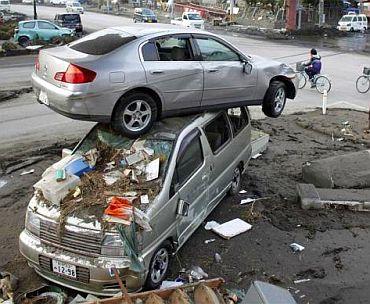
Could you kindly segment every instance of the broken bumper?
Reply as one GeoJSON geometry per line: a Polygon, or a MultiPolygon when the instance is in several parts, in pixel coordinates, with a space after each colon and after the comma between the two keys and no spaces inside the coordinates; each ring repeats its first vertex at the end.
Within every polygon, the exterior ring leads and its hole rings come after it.
{"type": "Polygon", "coordinates": [[[19,238],[19,248],[21,253],[27,260],[30,266],[40,275],[46,279],[55,283],[83,292],[103,296],[111,296],[121,291],[119,285],[112,272],[110,267],[115,267],[120,275],[122,281],[130,292],[139,291],[145,283],[145,275],[133,272],[129,270],[130,261],[124,258],[92,257],[88,257],[75,254],[42,243],[40,239],[24,229],[19,238]],[[57,274],[52,269],[53,260],[72,265],[76,267],[76,278],[72,278],[57,274]]]}

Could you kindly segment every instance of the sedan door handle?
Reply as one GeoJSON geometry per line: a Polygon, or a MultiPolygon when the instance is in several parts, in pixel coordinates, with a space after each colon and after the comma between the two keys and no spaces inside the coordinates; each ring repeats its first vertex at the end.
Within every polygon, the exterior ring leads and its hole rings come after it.
{"type": "Polygon", "coordinates": [[[209,73],[213,73],[218,71],[218,69],[214,68],[212,69],[208,69],[207,72],[209,73]]]}
{"type": "Polygon", "coordinates": [[[162,70],[152,70],[151,69],[150,74],[161,74],[165,72],[162,70]]]}

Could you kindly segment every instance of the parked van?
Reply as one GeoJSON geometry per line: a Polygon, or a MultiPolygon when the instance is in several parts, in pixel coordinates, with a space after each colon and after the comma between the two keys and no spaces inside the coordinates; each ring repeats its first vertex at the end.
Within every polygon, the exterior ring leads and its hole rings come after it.
{"type": "Polygon", "coordinates": [[[77,13],[82,14],[84,13],[84,9],[80,3],[79,1],[68,1],[66,4],[66,11],[69,13],[77,13]]]}
{"type": "Polygon", "coordinates": [[[0,11],[9,12],[10,12],[10,1],[8,0],[0,0],[0,11]]]}
{"type": "Polygon", "coordinates": [[[339,20],[338,24],[337,29],[343,31],[352,31],[350,32],[357,31],[366,31],[368,27],[368,21],[366,15],[362,14],[357,15],[355,14],[347,14],[349,15],[345,15],[339,20]]]}
{"type": "MultiPolygon", "coordinates": [[[[51,281],[83,292],[106,296],[119,292],[120,288],[114,275],[112,268],[116,268],[129,291],[133,292],[141,289],[144,285],[148,288],[158,288],[167,275],[171,255],[180,249],[226,194],[235,195],[239,193],[242,174],[246,169],[252,154],[251,139],[251,125],[249,113],[245,106],[222,111],[182,117],[168,118],[156,123],[148,133],[135,140],[126,137],[114,131],[107,125],[97,124],[77,146],[72,152],[72,156],[84,155],[93,149],[100,155],[94,169],[81,178],[80,193],[68,196],[72,201],[63,201],[58,205],[53,204],[36,191],[27,208],[25,227],[19,238],[20,251],[37,273],[51,281]],[[133,204],[141,215],[133,215],[134,221],[145,218],[146,225],[138,227],[126,226],[124,233],[116,226],[102,220],[106,204],[105,195],[115,195],[121,196],[139,196],[133,204]],[[138,172],[148,172],[146,166],[138,161],[137,151],[143,151],[147,159],[147,166],[152,163],[152,159],[158,160],[154,176],[158,178],[148,182],[148,175],[138,172]],[[121,178],[109,189],[105,188],[103,178],[110,170],[119,171],[113,174],[121,178]],[[83,186],[83,177],[91,187],[83,186]],[[79,211],[72,208],[79,205],[79,211]],[[65,211],[74,209],[72,214],[65,211]],[[77,200],[73,206],[74,195],[77,200]]],[[[51,173],[50,167],[43,175],[51,173]]],[[[54,181],[55,186],[62,185],[54,181]]]]}

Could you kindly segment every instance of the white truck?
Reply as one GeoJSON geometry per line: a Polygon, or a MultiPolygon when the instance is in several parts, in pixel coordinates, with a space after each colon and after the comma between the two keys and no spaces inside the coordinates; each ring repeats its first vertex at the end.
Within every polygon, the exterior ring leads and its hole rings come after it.
{"type": "Polygon", "coordinates": [[[178,25],[186,27],[191,27],[199,29],[204,29],[204,21],[198,12],[184,12],[182,15],[182,17],[171,20],[171,24],[178,25]]]}

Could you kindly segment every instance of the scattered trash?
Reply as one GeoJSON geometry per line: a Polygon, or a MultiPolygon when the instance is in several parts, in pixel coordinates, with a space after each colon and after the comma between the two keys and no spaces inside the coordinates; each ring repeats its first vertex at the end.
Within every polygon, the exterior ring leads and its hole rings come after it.
{"type": "Polygon", "coordinates": [[[214,259],[216,263],[222,263],[222,258],[220,254],[219,253],[215,253],[214,259]]]}
{"type": "Polygon", "coordinates": [[[242,302],[243,304],[252,303],[276,303],[293,304],[297,304],[293,297],[288,290],[265,282],[258,281],[254,281],[251,285],[246,294],[242,302]]]}
{"type": "Polygon", "coordinates": [[[61,288],[54,286],[47,285],[43,285],[43,286],[27,292],[21,295],[17,302],[21,303],[44,304],[46,303],[61,304],[65,303],[67,296],[62,290],[61,288]]]}
{"type": "Polygon", "coordinates": [[[65,169],[68,174],[77,176],[79,177],[88,172],[92,170],[92,169],[86,161],[84,157],[79,155],[73,155],[73,159],[62,169],[65,169]]]}
{"type": "Polygon", "coordinates": [[[165,281],[167,280],[163,281],[160,287],[160,289],[170,288],[172,287],[176,287],[180,286],[184,284],[183,282],[173,281],[165,281]]]}
{"type": "Polygon", "coordinates": [[[204,228],[207,230],[211,230],[216,227],[220,225],[218,222],[214,221],[209,221],[211,222],[207,222],[204,228]]]}
{"type": "Polygon", "coordinates": [[[241,200],[240,205],[246,204],[250,203],[255,202],[256,199],[248,198],[246,199],[241,200]]]}
{"type": "Polygon", "coordinates": [[[137,163],[143,160],[143,156],[141,152],[140,151],[136,153],[128,156],[126,157],[126,161],[128,165],[132,165],[137,163]]]}
{"type": "Polygon", "coordinates": [[[295,283],[293,284],[297,284],[311,281],[311,279],[298,279],[300,280],[296,280],[292,281],[295,283]]]}
{"type": "Polygon", "coordinates": [[[208,274],[205,272],[204,271],[201,267],[197,266],[193,266],[189,269],[189,273],[191,277],[195,280],[199,280],[206,279],[208,278],[208,274]]]}
{"type": "Polygon", "coordinates": [[[217,240],[215,239],[207,239],[209,240],[205,240],[204,243],[207,244],[211,243],[217,240]]]}
{"type": "Polygon", "coordinates": [[[226,239],[229,239],[235,236],[245,232],[251,229],[252,225],[238,218],[235,219],[230,221],[212,228],[213,231],[218,234],[222,237],[226,239]]]}
{"type": "Polygon", "coordinates": [[[145,169],[146,173],[146,181],[150,181],[158,178],[159,174],[159,169],[160,161],[158,157],[157,159],[156,159],[148,164],[145,169]]]}
{"type": "Polygon", "coordinates": [[[58,169],[58,171],[57,169],[55,173],[56,181],[58,182],[62,181],[66,179],[66,173],[65,169],[58,169]]]}
{"type": "Polygon", "coordinates": [[[300,297],[301,299],[306,297],[306,295],[301,295],[300,297]]]}
{"type": "Polygon", "coordinates": [[[296,227],[298,227],[298,228],[302,226],[301,224],[297,224],[296,227]]]}
{"type": "Polygon", "coordinates": [[[141,205],[142,204],[149,204],[149,200],[148,195],[144,195],[140,196],[141,205]]]}
{"type": "Polygon", "coordinates": [[[238,192],[240,193],[238,194],[244,194],[248,192],[246,190],[242,190],[238,192]]]}
{"type": "Polygon", "coordinates": [[[8,272],[0,272],[0,302],[13,299],[14,293],[18,286],[18,278],[8,272]]]}
{"type": "Polygon", "coordinates": [[[337,138],[336,141],[343,141],[345,139],[343,138],[337,138]]]}
{"type": "Polygon", "coordinates": [[[73,192],[73,197],[76,198],[81,194],[81,189],[77,186],[74,193],[73,192]]]}
{"type": "Polygon", "coordinates": [[[349,125],[349,121],[344,121],[343,120],[342,125],[349,125]]]}
{"type": "Polygon", "coordinates": [[[290,247],[293,251],[294,252],[300,252],[304,250],[305,248],[305,247],[296,243],[292,243],[291,245],[290,243],[290,247]]]}
{"type": "Polygon", "coordinates": [[[105,173],[103,177],[105,182],[107,186],[113,185],[115,183],[120,179],[124,176],[123,175],[120,171],[116,170],[115,171],[111,171],[107,173],[105,173]]]}
{"type": "Polygon", "coordinates": [[[260,153],[258,153],[256,154],[251,157],[252,159],[256,159],[261,156],[263,155],[260,153]]]}
{"type": "Polygon", "coordinates": [[[21,176],[31,174],[32,174],[36,171],[33,169],[31,169],[27,171],[26,170],[21,172],[20,175],[21,176]]]}
{"type": "Polygon", "coordinates": [[[8,182],[6,180],[0,179],[0,189],[5,186],[8,182]]]}

